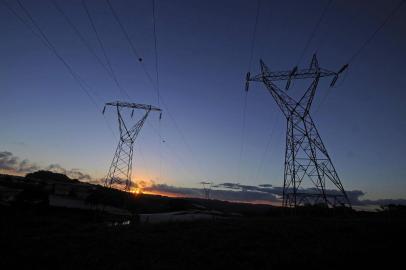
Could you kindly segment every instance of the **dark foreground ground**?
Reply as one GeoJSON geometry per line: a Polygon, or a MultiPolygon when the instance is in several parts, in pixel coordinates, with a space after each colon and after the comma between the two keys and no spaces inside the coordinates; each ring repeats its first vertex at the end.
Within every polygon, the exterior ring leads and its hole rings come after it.
{"type": "Polygon", "coordinates": [[[292,213],[284,216],[244,217],[206,221],[157,224],[140,224],[110,227],[106,223],[106,218],[92,212],[62,209],[16,209],[8,207],[0,207],[1,220],[0,225],[1,232],[0,236],[1,250],[0,269],[196,269],[272,269],[278,267],[290,268],[297,265],[302,268],[331,269],[348,269],[382,265],[388,269],[400,262],[396,269],[404,269],[406,257],[404,249],[406,222],[405,215],[394,212],[375,214],[354,214],[331,216],[305,215],[293,216],[292,213]]]}

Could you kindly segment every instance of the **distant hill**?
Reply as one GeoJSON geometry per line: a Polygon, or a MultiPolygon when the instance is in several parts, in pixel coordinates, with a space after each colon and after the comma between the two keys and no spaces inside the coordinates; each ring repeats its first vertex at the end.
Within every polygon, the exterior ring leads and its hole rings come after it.
{"type": "Polygon", "coordinates": [[[81,182],[77,179],[72,179],[65,175],[60,173],[56,173],[49,171],[42,170],[31,173],[26,174],[26,178],[38,179],[40,180],[49,181],[49,180],[57,182],[66,183],[71,183],[75,182],[77,183],[81,182]]]}
{"type": "Polygon", "coordinates": [[[288,209],[280,207],[262,204],[241,203],[217,200],[210,200],[199,198],[175,198],[158,195],[142,194],[137,195],[119,190],[80,181],[76,179],[72,179],[63,174],[46,171],[38,171],[36,172],[27,174],[26,177],[20,177],[8,175],[0,175],[0,186],[22,191],[22,195],[20,199],[25,202],[36,201],[42,198],[43,202],[47,202],[48,196],[58,196],[64,200],[76,200],[88,205],[105,205],[127,210],[132,213],[155,213],[196,210],[201,211],[218,211],[225,214],[236,215],[242,215],[247,217],[264,216],[274,216],[286,214],[286,212],[291,212],[315,215],[327,215],[352,212],[350,209],[330,209],[319,206],[308,206],[297,209],[288,209]]]}
{"type": "Polygon", "coordinates": [[[64,174],[41,170],[36,172],[30,173],[24,177],[20,177],[9,175],[0,175],[0,186],[21,190],[25,193],[31,196],[36,194],[42,198],[45,194],[63,196],[74,199],[81,200],[88,204],[95,205],[108,205],[120,208],[124,208],[136,213],[154,213],[193,210],[199,210],[220,211],[224,213],[232,214],[236,213],[251,216],[260,215],[264,215],[276,208],[269,205],[259,205],[244,203],[235,203],[226,201],[214,200],[209,200],[198,198],[175,198],[158,195],[142,194],[135,195],[119,190],[107,188],[100,185],[96,185],[70,178],[64,174]]]}

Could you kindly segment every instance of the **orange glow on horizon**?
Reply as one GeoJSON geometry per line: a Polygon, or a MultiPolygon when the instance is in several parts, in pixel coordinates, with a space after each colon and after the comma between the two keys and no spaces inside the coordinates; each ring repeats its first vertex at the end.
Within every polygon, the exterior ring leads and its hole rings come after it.
{"type": "Polygon", "coordinates": [[[173,197],[175,198],[186,197],[179,194],[166,192],[156,191],[152,190],[154,191],[149,190],[151,191],[145,191],[144,189],[143,194],[152,195],[158,195],[160,196],[173,197]]]}
{"type": "MultiPolygon", "coordinates": [[[[140,187],[136,188],[134,188],[129,191],[131,193],[135,196],[146,194],[144,195],[154,195],[167,197],[178,198],[187,197],[180,194],[173,193],[167,192],[163,192],[154,190],[144,190],[144,188],[140,187]]],[[[144,187],[146,188],[148,189],[148,187],[144,187]]]]}
{"type": "Polygon", "coordinates": [[[139,188],[133,188],[135,189],[131,189],[130,192],[131,193],[135,195],[138,195],[143,193],[141,189],[139,188]]]}
{"type": "MultiPolygon", "coordinates": [[[[197,198],[201,199],[203,198],[199,197],[186,196],[182,194],[172,193],[168,192],[164,192],[153,190],[146,191],[144,190],[143,189],[142,194],[151,195],[155,195],[168,197],[175,198],[197,198]]],[[[281,206],[281,202],[275,202],[263,200],[248,201],[228,200],[224,200],[218,199],[221,201],[225,201],[233,203],[255,204],[269,205],[276,206],[281,206]]]]}

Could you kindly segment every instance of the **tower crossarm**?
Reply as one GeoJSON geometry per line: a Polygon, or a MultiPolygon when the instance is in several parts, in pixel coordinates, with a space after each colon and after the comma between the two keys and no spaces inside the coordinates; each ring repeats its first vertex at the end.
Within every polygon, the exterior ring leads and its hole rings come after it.
{"type": "Polygon", "coordinates": [[[284,71],[268,72],[264,74],[259,74],[251,77],[250,80],[251,81],[263,82],[265,78],[268,81],[279,81],[299,79],[306,79],[320,77],[324,77],[337,76],[338,72],[331,71],[324,69],[317,69],[311,68],[313,69],[304,69],[298,70],[294,73],[295,69],[288,71],[284,71]]]}
{"type": "Polygon", "coordinates": [[[269,69],[261,59],[260,61],[261,73],[251,76],[250,72],[247,73],[246,80],[246,91],[248,91],[248,86],[250,81],[263,82],[287,81],[286,85],[285,90],[288,90],[292,80],[301,79],[319,79],[323,77],[333,77],[333,78],[330,84],[330,87],[334,86],[338,78],[338,76],[348,68],[348,64],[343,65],[337,72],[326,69],[320,67],[318,63],[317,56],[314,54],[310,65],[308,68],[300,69],[296,66],[292,70],[278,71],[270,71],[269,69]]]}
{"type": "MultiPolygon", "coordinates": [[[[266,78],[268,77],[262,76],[260,81],[264,83],[266,86],[269,92],[273,97],[285,116],[285,117],[289,118],[291,114],[295,112],[295,108],[300,105],[300,104],[286,93],[286,91],[284,91],[271,81],[266,78]]],[[[262,60],[260,60],[261,72],[262,75],[268,74],[270,73],[269,69],[266,65],[262,60]]],[[[251,81],[250,73],[247,73],[246,82],[246,91],[248,91],[248,85],[249,81],[251,81]]]]}
{"type": "Polygon", "coordinates": [[[152,111],[157,111],[161,112],[162,111],[160,108],[150,105],[133,103],[116,101],[114,102],[109,102],[104,105],[106,106],[123,107],[133,109],[140,109],[152,111]]]}

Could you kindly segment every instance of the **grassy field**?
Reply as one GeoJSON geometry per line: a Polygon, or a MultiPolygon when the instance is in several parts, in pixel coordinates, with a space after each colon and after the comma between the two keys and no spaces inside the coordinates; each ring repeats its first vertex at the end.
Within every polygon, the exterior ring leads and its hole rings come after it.
{"type": "Polygon", "coordinates": [[[1,241],[2,250],[0,263],[1,269],[50,269],[81,269],[85,268],[106,269],[269,269],[275,267],[291,267],[296,266],[320,269],[336,269],[372,266],[384,264],[387,268],[403,260],[406,222],[405,215],[396,212],[370,213],[330,216],[308,215],[289,215],[244,217],[194,222],[151,224],[135,224],[128,226],[107,226],[108,217],[93,212],[61,209],[15,209],[8,207],[1,207],[1,241]]]}

